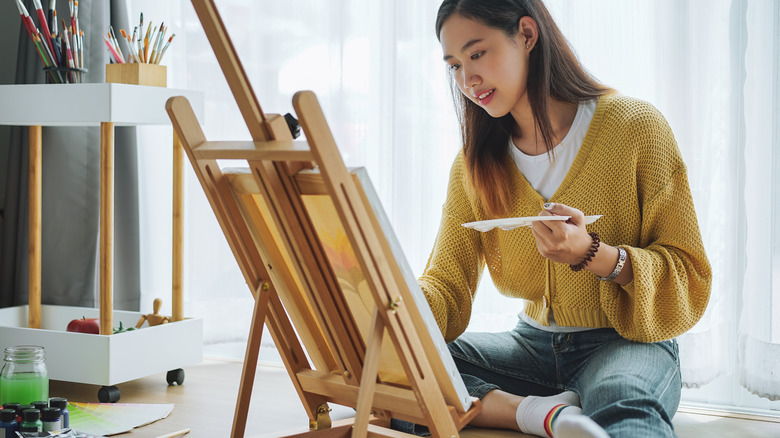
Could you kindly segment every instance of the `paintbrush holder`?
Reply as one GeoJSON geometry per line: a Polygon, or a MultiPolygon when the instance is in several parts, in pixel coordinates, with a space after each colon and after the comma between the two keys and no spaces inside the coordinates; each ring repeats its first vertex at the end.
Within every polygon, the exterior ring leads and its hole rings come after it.
{"type": "Polygon", "coordinates": [[[157,64],[137,63],[123,63],[119,64],[106,64],[106,83],[117,83],[165,87],[167,86],[167,71],[166,66],[157,64]]]}
{"type": "Polygon", "coordinates": [[[88,70],[81,68],[57,67],[48,67],[43,69],[46,74],[46,84],[84,83],[84,79],[88,70]]]}

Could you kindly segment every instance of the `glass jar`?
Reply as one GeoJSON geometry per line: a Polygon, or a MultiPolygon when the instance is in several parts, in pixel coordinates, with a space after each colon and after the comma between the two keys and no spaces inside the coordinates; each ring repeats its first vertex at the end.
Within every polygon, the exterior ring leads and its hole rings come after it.
{"type": "Polygon", "coordinates": [[[0,376],[0,403],[20,403],[24,405],[41,400],[49,400],[49,382],[47,369],[45,363],[45,349],[41,346],[23,345],[5,348],[4,363],[0,376]]]}

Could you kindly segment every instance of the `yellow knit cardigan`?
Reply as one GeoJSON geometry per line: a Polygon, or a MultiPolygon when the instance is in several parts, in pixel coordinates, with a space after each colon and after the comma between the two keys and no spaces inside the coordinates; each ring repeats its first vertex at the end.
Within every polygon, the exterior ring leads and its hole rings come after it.
{"type": "MultiPolygon", "coordinates": [[[[581,148],[565,178],[550,201],[578,208],[587,215],[602,214],[602,218],[588,226],[589,231],[598,232],[605,243],[628,250],[634,273],[634,281],[622,287],[614,282],[601,281],[588,271],[573,272],[568,265],[551,262],[539,254],[531,230],[526,228],[505,231],[497,229],[484,233],[462,227],[462,223],[489,219],[468,181],[463,153],[459,153],[451,169],[448,191],[438,235],[424,272],[419,281],[441,330],[448,342],[458,337],[467,327],[478,282],[486,264],[496,287],[502,294],[527,300],[525,312],[542,325],[547,325],[550,307],[559,326],[613,327],[626,339],[642,342],[655,342],[675,337],[690,329],[701,317],[710,298],[711,268],[704,250],[684,164],[672,132],[663,116],[649,103],[615,94],[600,97],[592,122],[581,148]]],[[[529,185],[507,153],[506,163],[512,170],[511,190],[513,195],[508,217],[537,216],[546,200],[529,185]]]]}

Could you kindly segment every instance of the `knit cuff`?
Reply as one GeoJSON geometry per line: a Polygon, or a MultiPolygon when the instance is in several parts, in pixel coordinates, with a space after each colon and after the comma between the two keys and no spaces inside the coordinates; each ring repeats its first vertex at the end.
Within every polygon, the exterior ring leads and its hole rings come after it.
{"type": "Polygon", "coordinates": [[[628,263],[632,263],[632,268],[634,273],[633,277],[631,281],[625,285],[621,286],[624,291],[633,296],[635,293],[635,282],[637,274],[637,270],[633,268],[633,263],[639,259],[639,255],[636,249],[632,247],[628,246],[622,246],[628,253],[628,263]]]}

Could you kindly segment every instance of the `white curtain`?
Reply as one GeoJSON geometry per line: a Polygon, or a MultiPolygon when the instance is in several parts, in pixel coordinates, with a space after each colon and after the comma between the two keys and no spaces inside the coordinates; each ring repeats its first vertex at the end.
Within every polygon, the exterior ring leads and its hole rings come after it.
{"type": "MultiPolygon", "coordinates": [[[[780,323],[780,282],[780,264],[780,184],[772,178],[780,168],[778,113],[780,109],[780,6],[775,0],[546,0],[549,8],[585,66],[600,80],[623,93],[650,101],[661,110],[672,126],[686,162],[702,234],[714,274],[711,304],[701,322],[680,340],[686,401],[764,409],[780,409],[771,399],[780,397],[777,370],[780,366],[780,323]]],[[[368,1],[364,0],[301,0],[281,1],[219,0],[217,4],[264,111],[279,113],[292,112],[291,97],[296,90],[311,89],[317,93],[347,164],[366,166],[413,269],[420,274],[433,243],[445,194],[449,167],[460,144],[440,49],[432,29],[439,0],[368,1]]],[[[250,295],[193,173],[187,172],[185,204],[185,313],[203,318],[207,344],[246,340],[251,308],[250,295]]],[[[131,0],[131,18],[143,11],[146,21],[165,22],[177,36],[168,52],[169,86],[204,90],[206,97],[205,133],[209,139],[245,139],[250,138],[189,1],[131,0]]],[[[142,243],[142,302],[150,309],[153,298],[170,294],[170,225],[170,193],[170,152],[155,138],[170,138],[169,128],[146,128],[140,154],[142,243]]],[[[479,291],[470,330],[505,330],[512,327],[523,304],[496,294],[486,275],[479,291]]]]}
{"type": "Polygon", "coordinates": [[[747,171],[744,190],[747,231],[746,242],[746,262],[743,286],[743,303],[739,329],[739,383],[756,395],[780,401],[780,267],[780,149],[780,64],[780,4],[775,1],[748,1],[746,12],[747,43],[744,57],[745,71],[743,94],[745,167],[747,171]]]}

